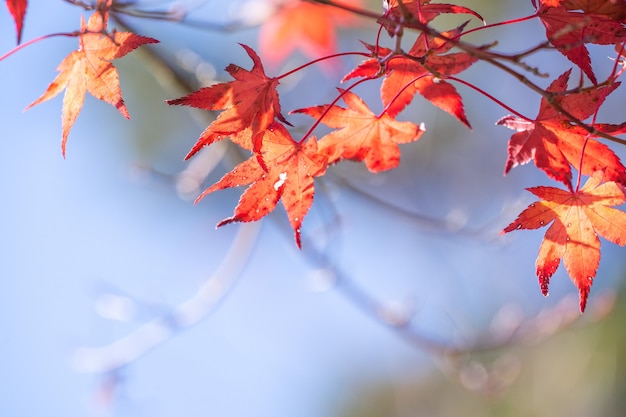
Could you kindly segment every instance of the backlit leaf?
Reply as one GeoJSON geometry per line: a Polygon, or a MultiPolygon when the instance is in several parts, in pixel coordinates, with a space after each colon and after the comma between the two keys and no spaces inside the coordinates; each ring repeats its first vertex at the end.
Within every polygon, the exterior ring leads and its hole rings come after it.
{"type": "Polygon", "coordinates": [[[325,106],[319,106],[296,110],[294,113],[303,113],[315,118],[322,117],[321,122],[335,130],[319,140],[318,151],[328,155],[328,163],[334,163],[344,159],[363,161],[370,171],[379,172],[397,167],[400,161],[400,150],[397,144],[406,143],[418,140],[424,132],[423,125],[419,126],[409,122],[402,122],[397,120],[385,113],[379,116],[374,114],[360,97],[346,90],[342,97],[348,107],[333,106],[329,109],[325,106]]]}
{"type": "Polygon", "coordinates": [[[597,236],[601,236],[612,242],[622,246],[626,245],[626,213],[611,207],[626,203],[626,189],[622,185],[612,181],[603,183],[603,173],[597,170],[580,190],[574,192],[551,187],[536,187],[527,189],[541,199],[531,205],[520,214],[518,218],[504,229],[502,233],[523,229],[536,229],[551,224],[541,244],[536,264],[536,271],[543,295],[548,295],[549,281],[563,259],[568,274],[579,290],[581,313],[585,308],[588,295],[600,262],[600,242],[597,236]]]}
{"type": "Polygon", "coordinates": [[[196,203],[214,191],[251,184],[242,195],[233,216],[218,223],[217,227],[233,222],[245,222],[256,221],[270,213],[281,199],[294,232],[297,245],[301,246],[300,231],[302,222],[313,201],[314,193],[314,178],[325,173],[327,165],[327,157],[318,152],[316,138],[312,138],[303,144],[295,142],[283,125],[276,123],[263,132],[261,153],[263,160],[267,166],[267,170],[259,164],[255,155],[235,167],[218,182],[207,189],[197,198],[196,203]]]}
{"type": "Polygon", "coordinates": [[[250,71],[233,64],[229,65],[225,70],[236,80],[202,88],[183,97],[166,101],[171,105],[184,105],[211,111],[224,110],[204,131],[185,159],[189,159],[202,148],[227,137],[246,149],[251,150],[260,146],[260,139],[268,127],[274,122],[275,118],[286,122],[281,113],[279,98],[276,88],[279,83],[278,79],[267,77],[260,59],[253,49],[242,44],[242,46],[253,61],[253,67],[250,71]]]}
{"type": "Polygon", "coordinates": [[[108,17],[108,13],[99,11],[92,14],[87,24],[82,20],[79,38],[79,49],[69,54],[61,63],[58,68],[60,72],[41,97],[29,105],[27,109],[50,99],[65,90],[63,102],[62,123],[62,152],[65,156],[67,138],[83,105],[85,95],[88,91],[93,96],[114,106],[126,119],[130,117],[121,95],[121,89],[117,70],[111,61],[122,57],[142,45],[159,42],[154,39],[137,35],[129,32],[114,32],[110,35],[106,33],[108,17]]]}

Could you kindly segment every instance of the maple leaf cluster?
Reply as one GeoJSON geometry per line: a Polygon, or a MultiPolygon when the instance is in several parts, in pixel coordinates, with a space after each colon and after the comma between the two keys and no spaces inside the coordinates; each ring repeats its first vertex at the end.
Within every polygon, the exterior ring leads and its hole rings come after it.
{"type": "Polygon", "coordinates": [[[621,211],[607,207],[623,204],[626,200],[626,169],[616,154],[605,144],[599,142],[594,138],[605,137],[616,140],[613,136],[625,133],[626,123],[612,124],[596,123],[596,117],[607,96],[620,86],[616,70],[600,85],[592,67],[586,44],[614,45],[620,55],[626,41],[626,2],[618,0],[532,0],[537,16],[545,27],[548,42],[578,67],[591,80],[592,86],[568,89],[571,68],[552,82],[541,99],[539,112],[535,119],[512,116],[505,116],[495,123],[517,131],[509,141],[505,174],[515,167],[531,161],[549,177],[564,184],[567,190],[550,187],[536,187],[527,189],[541,199],[528,207],[502,233],[523,229],[533,229],[550,225],[541,245],[536,263],[536,272],[543,295],[548,295],[548,284],[563,258],[566,271],[579,290],[581,313],[585,309],[590,289],[597,272],[600,256],[599,235],[618,245],[626,245],[626,215],[621,211]],[[590,176],[587,182],[581,189],[580,184],[581,175],[590,176]],[[572,185],[572,168],[578,171],[576,183],[572,185]],[[580,123],[592,117],[592,122],[587,124],[580,123]]]}
{"type": "MultiPolygon", "coordinates": [[[[226,138],[254,154],[200,195],[196,202],[214,191],[228,187],[252,184],[242,195],[233,216],[221,222],[217,226],[236,221],[255,221],[268,214],[281,199],[295,233],[296,243],[301,246],[301,224],[313,201],[314,191],[313,178],[325,174],[327,166],[346,160],[362,161],[370,171],[376,173],[397,167],[400,161],[399,145],[419,140],[425,130],[424,124],[397,121],[396,117],[413,99],[417,93],[470,127],[460,96],[454,87],[442,78],[462,72],[477,60],[466,53],[448,53],[455,45],[430,36],[420,35],[409,52],[365,44],[367,59],[343,78],[343,82],[356,78],[364,80],[384,77],[381,93],[383,112],[376,115],[360,97],[348,89],[340,89],[337,99],[333,103],[294,110],[290,113],[304,113],[333,130],[318,140],[314,137],[295,140],[285,126],[291,126],[281,111],[277,89],[280,77],[267,77],[259,57],[249,46],[242,45],[252,60],[254,67],[249,71],[232,64],[225,69],[235,80],[206,87],[168,103],[222,112],[203,132],[187,157],[191,157],[203,147],[226,138]],[[347,107],[338,106],[338,100],[343,100],[347,107]],[[280,153],[273,149],[280,144],[280,153]]],[[[421,21],[426,24],[442,13],[467,13],[481,17],[468,9],[455,6],[436,4],[421,0],[421,21]]],[[[300,12],[317,17],[329,9],[325,6],[299,2],[287,5],[286,12],[295,20],[300,12]]],[[[391,20],[398,14],[396,5],[388,8],[386,14],[391,20]]],[[[452,37],[461,33],[464,25],[443,35],[452,37]]]]}
{"type": "Polygon", "coordinates": [[[218,226],[237,221],[256,221],[270,213],[281,199],[295,233],[297,245],[301,245],[301,224],[313,201],[314,191],[314,178],[324,174],[328,165],[346,159],[363,161],[372,172],[378,172],[396,167],[399,163],[400,153],[397,144],[418,140],[425,129],[411,122],[400,122],[387,114],[375,115],[358,96],[348,91],[341,91],[341,96],[349,108],[332,105],[319,106],[293,111],[310,115],[336,130],[317,141],[315,137],[296,141],[285,126],[290,124],[282,113],[277,90],[279,78],[266,76],[258,55],[248,46],[242,45],[252,60],[254,65],[250,71],[231,64],[226,70],[236,80],[207,87],[180,98],[167,101],[173,105],[185,105],[207,110],[222,110],[221,114],[203,132],[186,158],[191,157],[203,147],[226,138],[252,153],[251,157],[202,193],[195,202],[214,191],[229,187],[252,184],[241,197],[233,216],[219,223],[218,226]]]}
{"type": "Polygon", "coordinates": [[[585,44],[614,45],[620,45],[626,36],[626,29],[624,25],[626,16],[625,5],[622,0],[541,0],[533,0],[533,4],[537,10],[537,15],[546,29],[546,36],[552,45],[572,62],[581,68],[593,83],[597,85],[597,80],[591,65],[591,60],[585,44]]]}
{"type": "MultiPolygon", "coordinates": [[[[626,245],[626,214],[615,207],[626,202],[626,168],[605,141],[626,142],[616,137],[626,133],[626,124],[597,123],[599,112],[609,95],[621,88],[618,79],[626,67],[626,2],[622,0],[530,0],[535,13],[517,20],[487,25],[481,15],[468,7],[425,0],[384,0],[382,12],[365,11],[361,0],[289,1],[271,0],[277,10],[259,30],[259,55],[251,46],[241,45],[252,61],[251,70],[232,64],[225,69],[233,80],[204,87],[166,103],[197,108],[219,114],[203,132],[185,158],[190,158],[217,141],[228,140],[251,155],[199,195],[196,203],[215,191],[247,185],[232,215],[219,223],[218,227],[229,223],[257,221],[272,212],[281,201],[294,232],[296,244],[301,247],[301,227],[315,196],[315,178],[325,175],[329,166],[346,160],[362,162],[373,174],[398,167],[401,157],[400,145],[419,140],[425,131],[424,124],[396,119],[418,95],[470,128],[462,97],[454,85],[461,82],[512,112],[495,123],[516,131],[509,140],[504,173],[532,161],[549,179],[562,183],[565,188],[535,187],[528,189],[541,200],[530,205],[501,233],[548,226],[535,266],[542,292],[547,295],[549,282],[563,258],[566,271],[579,289],[582,312],[600,262],[600,236],[616,244],[626,245]],[[336,27],[357,24],[356,14],[368,18],[380,27],[374,43],[363,42],[363,49],[349,54],[363,56],[363,61],[343,75],[336,98],[329,103],[292,110],[285,116],[280,104],[279,81],[312,64],[330,65],[333,60],[349,53],[336,53],[336,27]],[[460,79],[458,75],[480,61],[509,73],[541,97],[536,118],[524,116],[477,86],[460,79]],[[509,55],[491,51],[496,44],[476,46],[463,40],[468,33],[535,19],[545,28],[545,42],[523,54],[509,55]],[[567,69],[544,89],[513,68],[524,68],[536,75],[541,73],[524,62],[526,56],[539,50],[553,50],[567,58],[580,72],[577,83],[571,82],[572,69],[567,69]],[[606,79],[599,78],[587,48],[589,44],[611,46],[616,51],[615,65],[606,79]],[[298,48],[315,61],[278,76],[268,76],[261,60],[274,65],[298,48]],[[383,110],[377,115],[355,91],[356,87],[372,80],[381,80],[380,101],[383,110]],[[295,113],[307,115],[315,120],[304,135],[294,138],[288,116],[295,113]],[[436,30],[431,23],[443,14],[468,15],[469,21],[446,30],[436,30]],[[319,138],[313,134],[320,123],[331,130],[319,138]],[[405,31],[418,33],[408,46],[405,31]],[[385,33],[393,47],[383,46],[385,33]],[[480,23],[473,29],[466,29],[471,21],[480,23]],[[582,175],[590,178],[581,186],[582,175]]],[[[114,106],[126,119],[130,116],[122,98],[117,69],[112,62],[143,45],[158,43],[155,39],[109,28],[109,16],[132,4],[108,0],[96,0],[89,3],[66,0],[94,11],[86,22],[83,17],[79,31],[64,35],[78,37],[80,47],[61,62],[56,79],[27,109],[50,99],[64,91],[62,118],[62,152],[65,156],[67,139],[83,105],[86,92],[114,106]]],[[[20,45],[28,0],[5,0],[15,24],[17,40],[20,45]]]]}

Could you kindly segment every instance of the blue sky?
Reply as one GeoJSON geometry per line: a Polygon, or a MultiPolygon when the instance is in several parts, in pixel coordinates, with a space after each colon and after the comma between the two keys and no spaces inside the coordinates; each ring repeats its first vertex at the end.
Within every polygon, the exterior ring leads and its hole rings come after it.
{"type": "MultiPolygon", "coordinates": [[[[281,211],[257,225],[244,226],[256,241],[231,264],[241,268],[227,297],[203,320],[191,327],[172,332],[174,336],[119,371],[112,408],[98,407],[96,399],[106,385],[102,375],[87,373],[75,361],[80,348],[106,346],[140,329],[143,324],[166,316],[192,296],[220,268],[241,226],[233,224],[215,231],[214,224],[231,214],[240,192],[227,191],[212,195],[196,206],[178,196],[169,179],[137,170],[146,165],[172,177],[188,165],[181,160],[203,128],[185,109],[167,107],[162,101],[171,98],[140,65],[140,56],[124,58],[118,65],[131,120],[127,122],[109,105],[89,99],[70,134],[66,160],[61,157],[61,97],[24,112],[24,108],[45,90],[62,58],[75,47],[75,39],[55,38],[35,44],[0,63],[2,135],[3,151],[0,155],[2,204],[0,226],[0,370],[0,414],[10,416],[61,415],[69,417],[105,415],[128,416],[331,416],[358,381],[370,378],[394,378],[431,365],[429,357],[362,312],[339,290],[319,284],[322,265],[310,264],[281,225],[285,216],[281,211]],[[121,314],[124,321],[108,320],[106,314],[121,314]]],[[[504,305],[518,305],[529,315],[577,292],[561,269],[554,278],[549,299],[542,298],[534,277],[534,262],[542,232],[517,233],[501,238],[498,233],[532,197],[522,189],[544,179],[525,166],[502,178],[506,141],[510,132],[492,123],[505,113],[481,99],[465,103],[475,128],[471,133],[424,102],[414,107],[430,131],[417,143],[403,147],[403,165],[397,171],[373,176],[355,164],[334,168],[332,174],[420,216],[406,217],[343,187],[339,181],[325,180],[317,184],[318,196],[302,233],[363,288],[392,305],[415,305],[415,324],[421,332],[443,340],[470,339],[504,305]],[[420,219],[421,215],[436,219],[456,219],[464,224],[452,232],[434,221],[420,219]]],[[[160,24],[165,28],[163,51],[170,53],[185,44],[220,72],[230,61],[249,68],[249,60],[237,49],[238,34],[209,34],[160,23],[141,24],[145,35],[159,37],[160,24]]],[[[75,30],[81,12],[67,5],[32,2],[23,39],[47,33],[75,30]]],[[[624,252],[604,242],[602,265],[591,296],[613,286],[624,252]]],[[[314,73],[311,83],[299,83],[302,93],[286,97],[282,105],[293,109],[302,97],[323,100],[333,95],[334,82],[314,73]]],[[[13,48],[15,39],[9,14],[0,10],[0,52],[13,48]]],[[[216,181],[230,165],[224,161],[208,178],[216,181]]],[[[495,90],[508,88],[507,80],[492,80],[495,90]]],[[[253,45],[254,30],[240,34],[253,45]]],[[[357,47],[353,36],[341,41],[349,47],[357,47]]],[[[527,104],[531,115],[537,105],[527,104]]]]}

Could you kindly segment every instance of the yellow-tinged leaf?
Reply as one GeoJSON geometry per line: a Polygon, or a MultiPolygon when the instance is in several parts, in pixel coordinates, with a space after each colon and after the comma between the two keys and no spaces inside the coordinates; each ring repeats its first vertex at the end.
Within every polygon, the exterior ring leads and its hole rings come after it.
{"type": "Polygon", "coordinates": [[[551,224],[541,244],[536,264],[538,277],[542,292],[547,295],[549,281],[563,259],[564,265],[570,277],[579,289],[581,313],[585,308],[588,295],[599,265],[600,257],[600,243],[598,235],[621,246],[626,245],[626,213],[611,207],[626,202],[626,188],[615,181],[603,182],[603,171],[596,171],[581,189],[573,192],[552,187],[536,187],[527,189],[541,199],[532,204],[519,215],[517,219],[505,228],[502,233],[520,229],[535,229],[551,224]]]}

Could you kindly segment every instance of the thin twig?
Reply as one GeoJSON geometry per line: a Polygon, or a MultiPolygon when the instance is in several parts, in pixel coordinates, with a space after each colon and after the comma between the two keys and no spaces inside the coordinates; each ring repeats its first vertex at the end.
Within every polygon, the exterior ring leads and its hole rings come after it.
{"type": "Polygon", "coordinates": [[[83,347],[76,350],[74,357],[74,363],[77,370],[86,373],[113,373],[130,364],[184,330],[196,324],[213,312],[234,286],[240,276],[245,263],[240,259],[246,259],[250,256],[259,235],[260,223],[241,223],[235,238],[222,262],[215,272],[204,282],[197,292],[184,302],[175,307],[170,313],[152,320],[144,324],[130,334],[107,345],[99,347],[83,347]]]}

